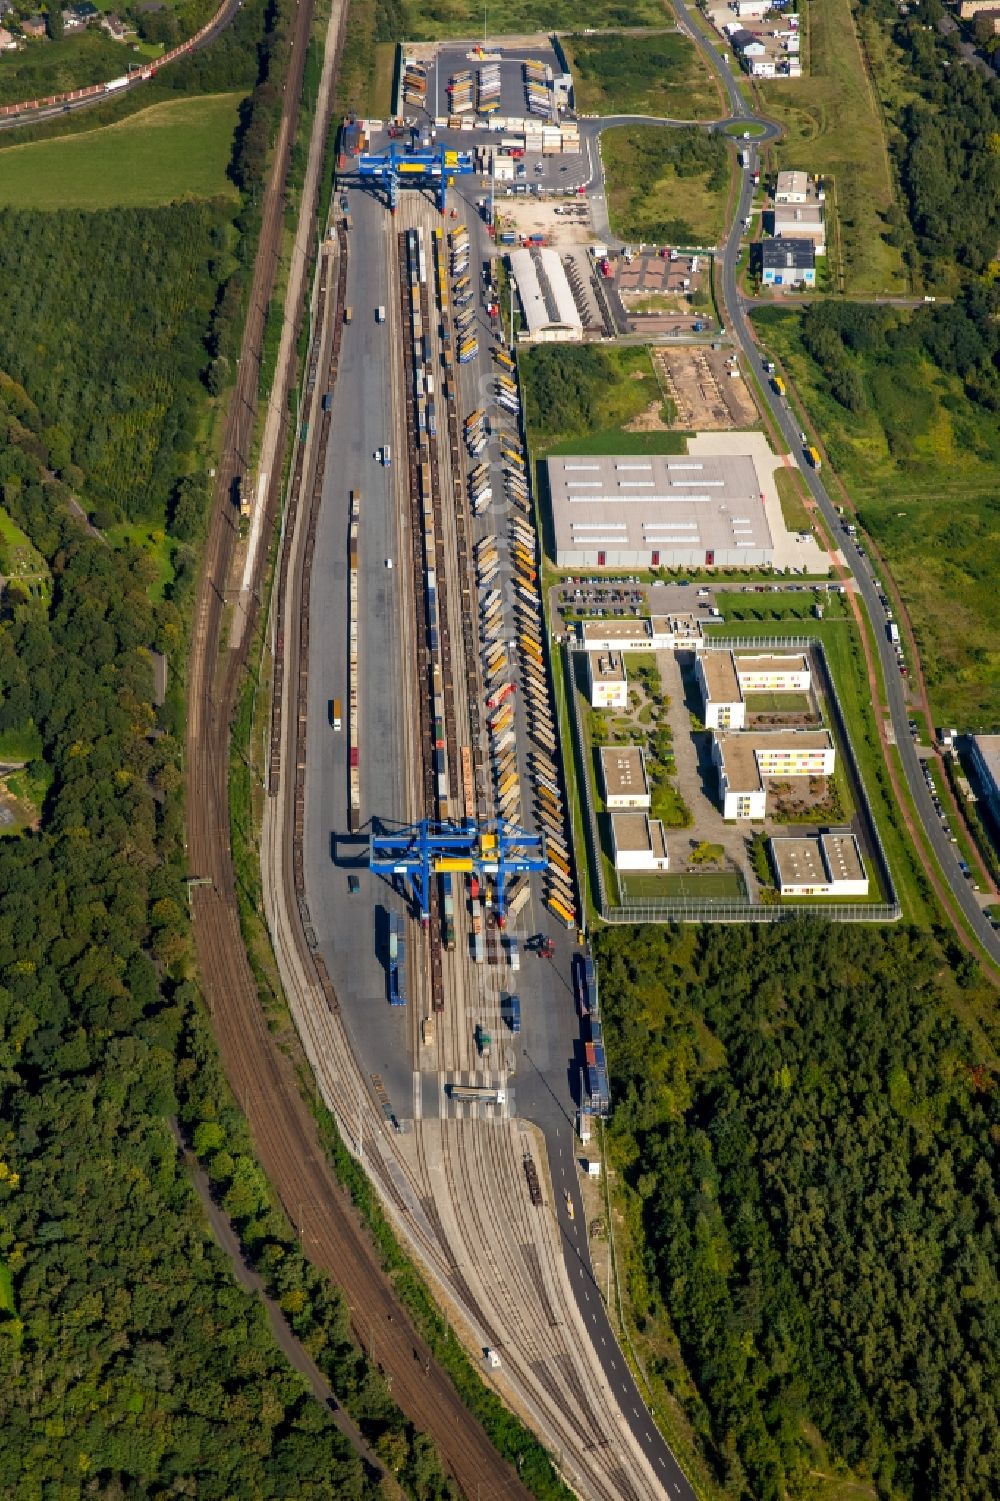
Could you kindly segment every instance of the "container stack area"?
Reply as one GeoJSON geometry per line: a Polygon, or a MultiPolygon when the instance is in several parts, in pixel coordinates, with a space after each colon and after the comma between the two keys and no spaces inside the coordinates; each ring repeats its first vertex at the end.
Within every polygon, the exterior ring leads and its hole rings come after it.
{"type": "Polygon", "coordinates": [[[475,105],[473,94],[473,74],[471,70],[463,70],[451,76],[447,86],[447,90],[450,115],[457,116],[474,111],[475,105]]]}
{"type": "Polygon", "coordinates": [[[412,60],[406,60],[404,64],[403,79],[403,94],[405,102],[422,108],[426,106],[426,97],[427,87],[426,68],[412,60]]]}

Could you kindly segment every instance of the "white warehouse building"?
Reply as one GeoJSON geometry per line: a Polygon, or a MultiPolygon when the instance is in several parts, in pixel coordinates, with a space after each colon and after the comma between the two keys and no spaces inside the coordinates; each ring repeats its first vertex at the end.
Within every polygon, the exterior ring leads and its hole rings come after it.
{"type": "Polygon", "coordinates": [[[547,469],[557,567],[566,568],[748,567],[772,565],[774,548],[756,467],[750,455],[700,455],[571,456],[548,459],[547,469]]]}
{"type": "Polygon", "coordinates": [[[508,257],[509,268],[515,283],[526,328],[518,335],[521,341],[533,343],[579,341],[583,339],[583,324],[563,264],[557,252],[551,248],[540,247],[511,251],[508,257]]]}

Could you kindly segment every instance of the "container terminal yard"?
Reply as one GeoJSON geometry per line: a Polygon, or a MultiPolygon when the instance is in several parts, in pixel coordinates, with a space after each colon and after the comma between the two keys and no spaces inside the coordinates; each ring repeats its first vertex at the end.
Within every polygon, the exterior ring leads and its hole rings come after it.
{"type": "MultiPolygon", "coordinates": [[[[491,1382],[543,1438],[573,1489],[591,1498],[687,1497],[694,1493],[653,1423],[616,1342],[591,1266],[581,1188],[577,1112],[608,1112],[597,976],[578,937],[579,908],[539,587],[540,560],[514,364],[499,335],[489,238],[474,211],[479,178],[465,172],[442,184],[430,170],[416,192],[346,173],[337,189],[334,230],[325,244],[309,374],[311,403],[300,436],[295,473],[311,475],[309,514],[286,512],[286,545],[304,535],[297,693],[279,683],[273,749],[290,723],[295,750],[295,889],[328,1016],[296,1017],[318,1081],[394,1218],[491,1382]],[[344,1081],[353,1074],[382,1110],[378,1130],[364,1132],[344,1081]]],[[[292,631],[293,601],[281,597],[277,633],[292,631]]]]}

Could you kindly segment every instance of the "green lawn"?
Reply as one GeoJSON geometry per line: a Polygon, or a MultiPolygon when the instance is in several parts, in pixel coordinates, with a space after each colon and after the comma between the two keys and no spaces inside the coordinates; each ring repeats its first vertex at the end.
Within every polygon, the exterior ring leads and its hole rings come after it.
{"type": "Polygon", "coordinates": [[[679,899],[745,901],[747,894],[742,876],[736,871],[701,871],[692,873],[669,872],[662,874],[631,873],[620,876],[623,898],[670,901],[679,899]]]}
{"type": "Polygon", "coordinates": [[[959,381],[924,360],[861,365],[869,400],[861,413],[850,413],[830,395],[823,373],[802,347],[797,314],[767,310],[754,315],[764,342],[789,370],[804,405],[818,427],[831,462],[885,558],[905,600],[917,637],[935,720],[964,727],[995,726],[1000,720],[1000,634],[997,630],[996,594],[1000,551],[1000,514],[997,509],[997,474],[1000,469],[1000,431],[995,418],[968,400],[959,381]]]}
{"type": "Polygon", "coordinates": [[[797,469],[783,467],[776,471],[776,486],[785,525],[791,531],[810,531],[811,521],[804,502],[805,486],[797,469]]]}
{"type": "Polygon", "coordinates": [[[716,244],[722,236],[732,167],[723,138],[694,129],[684,130],[652,126],[618,127],[601,134],[601,147],[610,219],[614,232],[624,240],[660,244],[707,246],[716,244]]]}
{"type": "Polygon", "coordinates": [[[49,569],[44,559],[6,510],[0,507],[0,572],[7,578],[23,579],[28,586],[48,583],[49,569]]]}
{"type": "Polygon", "coordinates": [[[582,27],[611,30],[624,26],[662,26],[668,18],[658,0],[633,0],[628,6],[617,0],[526,0],[510,0],[504,7],[496,6],[484,15],[483,8],[472,9],[462,0],[436,0],[433,5],[412,0],[402,5],[401,36],[415,41],[452,37],[468,38],[482,35],[484,21],[490,36],[531,33],[567,32],[582,27]]]}
{"type": "Polygon", "coordinates": [[[773,594],[769,587],[763,594],[721,591],[716,601],[724,619],[731,622],[761,622],[776,621],[800,623],[803,634],[809,634],[815,619],[813,605],[818,599],[824,607],[824,620],[844,622],[850,617],[844,596],[826,590],[816,593],[810,588],[795,593],[785,590],[773,594]]]}
{"type": "Polygon", "coordinates": [[[764,89],[767,113],[784,126],[786,134],[774,147],[780,168],[799,168],[834,180],[834,191],[827,196],[827,240],[835,287],[838,260],[843,262],[846,292],[907,291],[907,286],[899,251],[885,243],[886,217],[893,200],[893,187],[881,113],[866,75],[849,0],[825,0],[806,9],[809,31],[809,73],[800,79],[768,82],[764,89]]]}
{"type": "Polygon", "coordinates": [[[0,732],[0,761],[7,762],[21,761],[28,762],[39,759],[42,754],[42,743],[40,734],[34,725],[0,732]]]}
{"type": "Polygon", "coordinates": [[[596,430],[558,442],[546,448],[546,453],[555,455],[576,453],[600,455],[605,454],[674,454],[686,452],[688,434],[672,431],[628,432],[619,427],[596,430]]]}
{"type": "Polygon", "coordinates": [[[226,176],[241,95],[235,92],[164,102],[142,110],[119,123],[80,134],[12,147],[3,152],[0,176],[0,206],[49,210],[69,208],[99,209],[119,206],[150,207],[178,200],[219,196],[236,199],[236,189],[226,176]]]}
{"type": "Polygon", "coordinates": [[[624,34],[585,36],[578,34],[562,39],[574,80],[577,109],[588,114],[647,114],[683,120],[715,120],[724,112],[720,91],[711,72],[690,39],[676,32],[645,37],[624,34]]]}
{"type": "Polygon", "coordinates": [[[801,714],[810,712],[812,708],[808,694],[804,693],[771,691],[745,694],[745,703],[748,713],[788,713],[801,714]]]}

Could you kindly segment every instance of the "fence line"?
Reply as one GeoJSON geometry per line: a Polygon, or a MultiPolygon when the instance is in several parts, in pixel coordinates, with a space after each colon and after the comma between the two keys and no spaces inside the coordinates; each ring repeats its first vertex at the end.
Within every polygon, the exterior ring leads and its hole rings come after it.
{"type": "Polygon", "coordinates": [[[888,861],[861,775],[822,641],[812,636],[711,638],[704,643],[707,650],[760,649],[764,648],[799,649],[816,656],[858,809],[862,818],[887,901],[882,903],[761,903],[703,899],[632,900],[614,905],[608,899],[603,870],[599,827],[591,792],[590,771],[576,688],[574,657],[586,650],[578,642],[562,643],[564,683],[574,745],[566,749],[575,755],[592,874],[591,887],[600,919],[612,925],[648,922],[736,922],[773,923],[809,917],[848,923],[896,922],[903,916],[888,861]]]}

